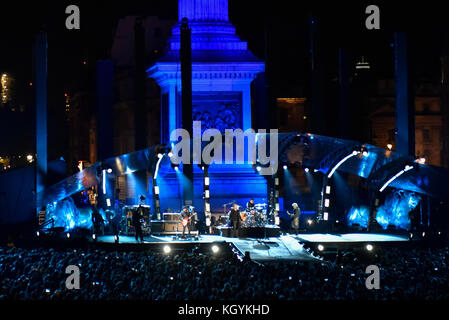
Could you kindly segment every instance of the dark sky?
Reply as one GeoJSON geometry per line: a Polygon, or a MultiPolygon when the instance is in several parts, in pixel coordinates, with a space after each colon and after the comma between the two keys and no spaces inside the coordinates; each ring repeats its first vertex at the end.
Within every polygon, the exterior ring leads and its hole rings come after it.
{"type": "MultiPolygon", "coordinates": [[[[380,2],[352,1],[311,1],[311,5],[304,1],[289,1],[281,0],[273,1],[229,0],[230,16],[240,36],[249,42],[250,47],[257,56],[264,56],[264,26],[268,25],[272,35],[270,48],[273,55],[273,63],[280,64],[278,69],[299,70],[306,56],[306,26],[305,22],[308,12],[313,12],[321,24],[322,34],[323,54],[329,55],[329,71],[336,68],[332,65],[334,52],[340,46],[346,46],[353,49],[354,54],[370,56],[375,67],[383,73],[388,74],[391,70],[391,51],[389,47],[392,40],[392,30],[405,27],[412,32],[416,55],[420,62],[420,73],[434,73],[438,67],[438,59],[441,49],[441,31],[446,25],[443,6],[428,1],[413,5],[411,1],[384,1],[380,2]],[[367,31],[364,26],[366,4],[378,4],[381,10],[381,31],[367,31]]],[[[113,33],[114,24],[120,16],[131,14],[153,15],[173,19],[177,17],[177,0],[121,1],[59,1],[13,1],[3,2],[0,14],[0,30],[2,30],[2,44],[0,52],[0,71],[8,71],[15,75],[19,85],[28,83],[32,77],[31,52],[33,33],[45,26],[49,30],[50,70],[54,67],[59,83],[70,86],[70,75],[79,71],[81,61],[86,57],[98,58],[106,55],[113,33]],[[65,30],[64,23],[66,17],[65,8],[69,4],[78,4],[81,11],[81,31],[65,30]]],[[[291,72],[294,77],[299,76],[291,72]]]]}
{"type": "MultiPolygon", "coordinates": [[[[312,12],[320,24],[323,61],[329,80],[337,75],[337,51],[340,46],[350,48],[355,58],[363,55],[367,57],[379,77],[393,76],[392,38],[394,30],[404,29],[410,32],[410,46],[415,63],[417,75],[438,81],[440,56],[444,37],[449,29],[445,15],[447,11],[444,5],[431,1],[422,2],[402,1],[296,1],[276,0],[269,1],[229,0],[230,17],[241,37],[248,42],[250,48],[257,56],[264,57],[265,28],[270,31],[269,46],[274,84],[280,94],[297,91],[309,81],[307,74],[307,16],[312,12]],[[365,7],[370,4],[379,5],[381,13],[381,31],[369,31],[365,29],[365,7]]],[[[18,99],[31,93],[27,85],[32,79],[32,44],[34,33],[45,27],[49,33],[49,110],[54,113],[63,112],[63,93],[79,85],[80,74],[84,69],[94,65],[96,59],[107,57],[114,30],[114,25],[120,17],[132,14],[153,15],[173,20],[177,18],[177,0],[77,1],[2,1],[0,16],[1,47],[0,54],[0,72],[10,72],[16,79],[18,99]],[[81,12],[81,31],[65,30],[65,7],[70,4],[78,4],[81,12]],[[87,67],[82,64],[83,60],[89,61],[87,67]]]]}

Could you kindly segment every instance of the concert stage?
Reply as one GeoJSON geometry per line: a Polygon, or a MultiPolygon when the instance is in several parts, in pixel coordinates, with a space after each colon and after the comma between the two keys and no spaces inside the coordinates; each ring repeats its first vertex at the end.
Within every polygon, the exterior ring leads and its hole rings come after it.
{"type": "MultiPolygon", "coordinates": [[[[282,235],[278,237],[256,238],[237,238],[227,237],[220,235],[199,235],[193,234],[189,239],[181,239],[175,236],[161,235],[156,237],[155,235],[144,237],[144,242],[140,243],[130,236],[121,236],[116,244],[114,236],[99,236],[95,242],[91,239],[90,244],[97,247],[105,249],[122,249],[126,248],[132,250],[162,250],[168,244],[174,251],[179,250],[184,250],[196,246],[213,245],[215,244],[220,245],[227,244],[233,246],[243,257],[247,251],[252,260],[259,261],[293,260],[306,261],[321,261],[320,257],[314,254],[303,246],[315,248],[322,244],[327,250],[339,248],[352,248],[363,247],[368,244],[374,245],[405,244],[409,242],[409,238],[405,235],[349,233],[351,234],[314,234],[282,235]]],[[[314,250],[316,253],[320,250],[314,250]]]]}
{"type": "Polygon", "coordinates": [[[144,243],[137,242],[134,237],[128,236],[120,236],[116,244],[114,236],[99,236],[95,242],[91,240],[90,244],[105,249],[111,249],[119,247],[127,247],[128,249],[151,250],[163,249],[167,244],[175,251],[179,249],[185,249],[197,245],[216,245],[231,244],[243,257],[247,251],[252,260],[259,261],[293,260],[317,262],[321,259],[307,251],[299,242],[290,236],[271,237],[262,239],[250,238],[233,238],[216,235],[200,235],[197,237],[193,236],[192,238],[183,240],[172,236],[150,236],[144,237],[144,243]]]}

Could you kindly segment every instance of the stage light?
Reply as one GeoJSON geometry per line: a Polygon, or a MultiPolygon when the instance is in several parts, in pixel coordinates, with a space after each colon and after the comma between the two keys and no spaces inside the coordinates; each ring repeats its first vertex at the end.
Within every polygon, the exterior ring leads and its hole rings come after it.
{"type": "Polygon", "coordinates": [[[175,171],[178,171],[180,169],[178,168],[180,167],[176,166],[174,167],[175,171]]]}
{"type": "Polygon", "coordinates": [[[168,155],[170,158],[173,157],[173,153],[171,152],[169,152],[168,155]]]}
{"type": "Polygon", "coordinates": [[[157,157],[160,159],[164,156],[160,153],[158,153],[157,157]]]}
{"type": "Polygon", "coordinates": [[[109,208],[111,205],[111,200],[110,199],[106,199],[106,203],[109,208]]]}
{"type": "Polygon", "coordinates": [[[97,238],[96,235],[96,234],[92,234],[92,238],[95,242],[97,238]]]}
{"type": "Polygon", "coordinates": [[[209,186],[210,181],[209,178],[210,177],[205,177],[205,182],[203,183],[207,186],[209,186]]]}
{"type": "Polygon", "coordinates": [[[325,206],[327,209],[330,205],[330,199],[325,199],[325,206]]]}
{"type": "Polygon", "coordinates": [[[67,240],[68,239],[69,239],[71,235],[69,234],[71,233],[66,233],[67,240]]]}
{"type": "Polygon", "coordinates": [[[217,245],[213,245],[212,248],[211,247],[213,253],[218,253],[219,251],[219,247],[217,245]]]}
{"type": "Polygon", "coordinates": [[[103,194],[106,194],[106,170],[102,170],[102,186],[103,194]]]}
{"type": "Polygon", "coordinates": [[[364,152],[362,153],[364,157],[367,157],[369,155],[368,151],[364,150],[366,151],[362,151],[364,152]]]}
{"type": "Polygon", "coordinates": [[[305,168],[304,170],[307,174],[309,172],[309,168],[305,168]]]}
{"type": "Polygon", "coordinates": [[[366,248],[368,251],[372,251],[373,250],[373,246],[370,244],[368,244],[367,243],[366,248]]]}
{"type": "Polygon", "coordinates": [[[319,244],[317,248],[318,248],[319,251],[323,251],[324,250],[324,246],[320,244],[319,244]]]}
{"type": "Polygon", "coordinates": [[[275,225],[280,225],[280,217],[279,216],[275,216],[275,225]]]}
{"type": "Polygon", "coordinates": [[[388,185],[404,173],[414,168],[412,167],[414,166],[406,165],[404,169],[400,171],[386,182],[379,190],[379,192],[383,192],[388,185]]]}
{"type": "Polygon", "coordinates": [[[326,222],[328,219],[328,212],[324,212],[323,214],[323,218],[326,222]]]}
{"type": "Polygon", "coordinates": [[[288,166],[287,168],[287,165],[284,165],[283,168],[285,170],[287,170],[288,166]]]}
{"type": "Polygon", "coordinates": [[[425,234],[427,233],[423,232],[422,235],[422,237],[425,237],[425,234]]]}
{"type": "Polygon", "coordinates": [[[38,230],[36,233],[37,238],[38,237],[40,236],[40,232],[38,230]]]}
{"type": "Polygon", "coordinates": [[[327,193],[325,194],[330,194],[331,192],[331,186],[326,186],[325,192],[327,193]]]}
{"type": "Polygon", "coordinates": [[[310,226],[313,222],[311,219],[308,219],[307,222],[310,226]]]}
{"type": "Polygon", "coordinates": [[[114,238],[115,243],[119,243],[119,236],[117,235],[115,235],[114,238]]]}
{"type": "Polygon", "coordinates": [[[258,172],[260,172],[262,168],[259,166],[256,167],[256,168],[258,172]]]}
{"type": "Polygon", "coordinates": [[[335,171],[346,161],[352,157],[353,157],[360,153],[360,151],[353,150],[351,154],[348,155],[339,161],[332,169],[328,175],[328,178],[331,178],[335,171]]]}
{"type": "Polygon", "coordinates": [[[107,173],[110,173],[108,174],[112,173],[113,169],[112,171],[112,168],[108,168],[107,171],[107,173]]]}
{"type": "Polygon", "coordinates": [[[393,148],[392,144],[387,144],[387,148],[390,150],[392,150],[392,146],[393,148]]]}
{"type": "Polygon", "coordinates": [[[166,245],[163,247],[164,254],[165,253],[167,254],[171,252],[171,250],[170,246],[166,245]]]}
{"type": "Polygon", "coordinates": [[[204,172],[205,167],[203,166],[201,168],[204,172]]]}

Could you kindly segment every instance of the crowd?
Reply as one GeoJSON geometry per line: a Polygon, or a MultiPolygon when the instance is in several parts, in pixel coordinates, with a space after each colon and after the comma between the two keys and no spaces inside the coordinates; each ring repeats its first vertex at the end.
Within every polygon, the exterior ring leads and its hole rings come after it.
{"type": "Polygon", "coordinates": [[[238,259],[235,255],[229,256],[187,252],[166,254],[155,252],[108,252],[96,250],[73,250],[0,248],[0,300],[10,299],[103,300],[128,300],[141,299],[164,300],[250,300],[254,299],[269,300],[277,299],[286,300],[339,300],[440,299],[449,299],[448,248],[430,249],[386,249],[374,258],[380,269],[380,290],[368,290],[365,285],[367,262],[363,262],[352,252],[342,252],[334,261],[307,262],[275,262],[263,264],[238,259]],[[68,276],[65,272],[67,265],[78,265],[80,270],[80,289],[68,290],[65,283],[68,276]]]}

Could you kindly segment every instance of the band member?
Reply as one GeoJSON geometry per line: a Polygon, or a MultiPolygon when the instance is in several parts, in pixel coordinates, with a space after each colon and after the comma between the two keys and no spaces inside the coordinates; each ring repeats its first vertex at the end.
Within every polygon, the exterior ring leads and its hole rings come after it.
{"type": "Polygon", "coordinates": [[[247,202],[246,207],[247,207],[246,210],[248,212],[254,211],[255,210],[255,206],[254,199],[251,198],[249,202],[247,202]]]}
{"type": "Polygon", "coordinates": [[[96,205],[95,204],[92,208],[92,213],[91,217],[93,225],[93,232],[94,234],[103,235],[104,233],[104,220],[99,211],[96,205]]]}
{"type": "Polygon", "coordinates": [[[287,211],[287,213],[292,219],[291,223],[291,227],[295,232],[297,234],[300,227],[300,209],[297,203],[293,203],[292,205],[293,209],[293,214],[292,214],[287,211]]]}
{"type": "Polygon", "coordinates": [[[138,242],[140,237],[140,242],[143,242],[143,233],[142,229],[143,211],[141,206],[138,206],[140,207],[133,211],[132,219],[133,225],[135,229],[135,238],[138,242]]]}
{"type": "Polygon", "coordinates": [[[234,204],[232,209],[230,210],[229,215],[229,221],[231,222],[232,232],[232,237],[239,237],[239,231],[242,219],[240,213],[238,204],[234,204]]]}
{"type": "Polygon", "coordinates": [[[186,228],[188,229],[188,233],[190,236],[191,228],[191,221],[192,215],[189,209],[189,206],[185,206],[182,210],[181,212],[181,216],[180,220],[183,225],[183,229],[182,234],[183,238],[185,236],[185,232],[186,228]]]}

